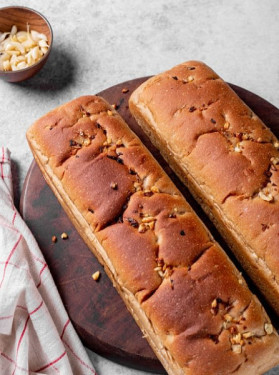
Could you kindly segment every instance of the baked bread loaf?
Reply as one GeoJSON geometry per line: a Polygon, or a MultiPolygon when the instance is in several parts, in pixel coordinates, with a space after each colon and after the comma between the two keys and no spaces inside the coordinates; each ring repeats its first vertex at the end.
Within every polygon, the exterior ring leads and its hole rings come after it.
{"type": "Polygon", "coordinates": [[[195,61],[189,61],[150,79],[140,86],[132,95],[129,103],[131,112],[176,173],[187,186],[226,240],[246,271],[279,315],[279,196],[278,192],[279,180],[279,142],[273,134],[252,111],[220,77],[205,64],[195,61]]]}
{"type": "Polygon", "coordinates": [[[151,155],[114,109],[99,96],[84,96],[55,109],[40,119],[28,130],[27,137],[34,156],[46,180],[85,241],[104,267],[125,303],[168,373],[172,375],[194,375],[261,374],[278,363],[279,339],[266,313],[256,297],[250,292],[243,278],[201,222],[180,193],[151,155]]]}

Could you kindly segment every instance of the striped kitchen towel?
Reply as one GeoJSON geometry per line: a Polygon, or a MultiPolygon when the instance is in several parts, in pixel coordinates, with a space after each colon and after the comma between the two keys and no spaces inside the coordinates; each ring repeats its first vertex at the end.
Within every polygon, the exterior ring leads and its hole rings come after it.
{"type": "Polygon", "coordinates": [[[32,234],[14,206],[12,183],[10,153],[3,146],[0,150],[0,374],[7,375],[33,374],[91,375],[96,373],[69,319],[43,256],[32,234]]]}

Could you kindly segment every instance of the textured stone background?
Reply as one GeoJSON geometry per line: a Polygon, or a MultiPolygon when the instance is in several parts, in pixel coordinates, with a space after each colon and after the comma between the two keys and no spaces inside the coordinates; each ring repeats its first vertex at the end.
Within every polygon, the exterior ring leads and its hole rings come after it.
{"type": "MultiPolygon", "coordinates": [[[[16,0],[17,4],[31,7],[43,13],[51,23],[54,33],[54,44],[52,53],[44,69],[36,76],[30,80],[19,84],[0,83],[0,144],[10,147],[14,164],[14,178],[16,182],[16,196],[18,197],[32,158],[25,139],[25,131],[34,120],[58,105],[83,94],[93,94],[119,82],[138,77],[155,74],[183,61],[194,59],[204,60],[226,80],[254,92],[279,107],[279,21],[279,0],[191,0],[93,0],[76,1],[72,0],[53,1],[37,0],[26,1],[16,0]]],[[[98,356],[90,353],[92,359],[100,375],[134,375],[142,373],[117,365],[98,356]]],[[[14,5],[14,1],[0,0],[0,6],[14,5]]],[[[268,374],[279,374],[279,367],[268,374]]]]}

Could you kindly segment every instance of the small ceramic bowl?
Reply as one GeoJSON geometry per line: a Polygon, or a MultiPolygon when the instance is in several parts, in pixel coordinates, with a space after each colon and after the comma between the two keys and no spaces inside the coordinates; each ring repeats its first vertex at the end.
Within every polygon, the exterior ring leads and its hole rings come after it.
{"type": "Polygon", "coordinates": [[[32,9],[26,7],[14,6],[0,8],[0,32],[6,32],[11,31],[12,26],[16,25],[19,31],[21,30],[26,31],[27,23],[29,24],[30,30],[34,30],[47,36],[49,47],[47,52],[38,62],[31,66],[17,71],[4,71],[0,70],[0,78],[5,80],[9,82],[19,82],[28,79],[40,71],[43,66],[47,60],[51,51],[53,39],[53,35],[51,27],[49,23],[45,17],[38,12],[32,9]]]}

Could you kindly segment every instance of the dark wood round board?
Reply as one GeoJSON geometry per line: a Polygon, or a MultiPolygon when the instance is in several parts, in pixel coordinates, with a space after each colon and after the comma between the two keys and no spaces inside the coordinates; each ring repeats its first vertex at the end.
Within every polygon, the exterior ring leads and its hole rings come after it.
{"type": "MultiPolygon", "coordinates": [[[[23,189],[20,206],[22,215],[37,240],[44,255],[69,315],[79,335],[86,346],[96,352],[110,359],[128,366],[151,372],[165,373],[133,319],[128,312],[124,304],[98,262],[80,237],[44,180],[38,167],[33,160],[28,172],[23,189]],[[92,273],[101,270],[101,277],[98,282],[92,281],[92,273]],[[60,236],[62,232],[66,232],[70,237],[66,240],[62,240],[60,236]],[[51,238],[55,235],[58,239],[57,243],[53,243],[51,238]]],[[[153,154],[181,191],[227,252],[231,253],[219,235],[185,188],[163,160],[159,152],[154,147],[132,117],[128,108],[128,100],[131,92],[147,78],[140,78],[119,84],[98,93],[112,104],[116,103],[120,114],[153,154]],[[128,93],[122,93],[123,88],[129,89],[128,93]]],[[[250,92],[234,85],[230,85],[236,92],[273,131],[279,137],[279,110],[265,100],[250,92]]],[[[231,254],[231,258],[237,263],[231,254]]]]}

